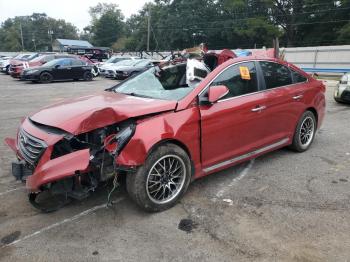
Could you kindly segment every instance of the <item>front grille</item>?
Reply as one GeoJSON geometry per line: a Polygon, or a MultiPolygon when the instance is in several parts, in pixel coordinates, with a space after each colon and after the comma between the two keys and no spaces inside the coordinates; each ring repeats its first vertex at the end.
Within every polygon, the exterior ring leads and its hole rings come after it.
{"type": "Polygon", "coordinates": [[[43,141],[37,138],[32,136],[22,129],[19,131],[18,138],[18,146],[21,156],[30,164],[34,166],[36,165],[44,151],[47,146],[46,145],[43,141]]]}

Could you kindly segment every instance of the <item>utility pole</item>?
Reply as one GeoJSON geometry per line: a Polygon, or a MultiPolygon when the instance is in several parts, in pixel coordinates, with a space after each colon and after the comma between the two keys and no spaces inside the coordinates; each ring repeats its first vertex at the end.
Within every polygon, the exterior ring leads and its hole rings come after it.
{"type": "Polygon", "coordinates": [[[24,51],[24,42],[23,37],[22,24],[20,20],[20,29],[21,39],[22,47],[22,51],[24,51]]]}
{"type": "Polygon", "coordinates": [[[50,38],[51,48],[50,46],[49,51],[52,51],[53,38],[52,38],[54,31],[53,33],[53,29],[52,31],[49,27],[48,34],[50,38]]]}
{"type": "Polygon", "coordinates": [[[33,32],[32,39],[32,43],[33,41],[35,51],[36,51],[36,47],[35,36],[33,32]]]}
{"type": "Polygon", "coordinates": [[[149,5],[148,8],[148,23],[147,38],[147,51],[150,51],[150,42],[151,26],[151,5],[149,5]]]}

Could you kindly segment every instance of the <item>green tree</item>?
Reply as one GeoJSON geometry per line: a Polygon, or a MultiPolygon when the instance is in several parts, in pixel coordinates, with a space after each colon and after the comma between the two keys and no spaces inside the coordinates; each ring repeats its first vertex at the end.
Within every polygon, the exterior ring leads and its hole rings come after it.
{"type": "Polygon", "coordinates": [[[0,43],[0,49],[6,51],[18,51],[22,50],[21,33],[21,26],[22,28],[24,50],[31,51],[44,51],[50,49],[51,45],[51,39],[60,38],[78,39],[77,28],[71,24],[59,19],[59,20],[48,17],[46,14],[34,13],[32,15],[10,18],[3,22],[0,27],[0,36],[2,40],[0,43]]]}
{"type": "Polygon", "coordinates": [[[114,4],[99,3],[99,4],[95,6],[90,8],[89,12],[92,18],[92,22],[89,28],[92,38],[93,43],[98,46],[102,46],[111,47],[119,38],[123,37],[124,33],[125,24],[123,15],[118,7],[118,5],[114,4]]]}

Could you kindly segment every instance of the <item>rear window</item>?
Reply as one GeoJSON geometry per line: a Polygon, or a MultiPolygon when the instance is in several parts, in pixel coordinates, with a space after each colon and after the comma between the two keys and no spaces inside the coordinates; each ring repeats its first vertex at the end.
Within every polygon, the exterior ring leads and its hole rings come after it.
{"type": "Polygon", "coordinates": [[[288,67],[285,66],[277,63],[271,62],[261,61],[263,62],[259,62],[261,67],[264,78],[265,79],[266,89],[270,89],[283,86],[290,85],[293,83],[292,78],[291,72],[288,67]]]}

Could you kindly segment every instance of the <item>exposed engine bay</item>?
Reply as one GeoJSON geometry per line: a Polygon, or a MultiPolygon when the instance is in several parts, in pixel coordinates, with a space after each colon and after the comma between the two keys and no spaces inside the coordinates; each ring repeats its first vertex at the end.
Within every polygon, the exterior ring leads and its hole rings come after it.
{"type": "MultiPolygon", "coordinates": [[[[51,161],[63,157],[73,157],[74,154],[86,150],[89,152],[87,161],[88,161],[87,167],[82,173],[77,172],[72,176],[61,180],[55,181],[45,184],[40,188],[40,192],[36,192],[30,193],[29,198],[32,205],[44,212],[49,212],[54,211],[64,205],[71,199],[81,200],[89,196],[90,192],[92,192],[102,183],[114,178],[113,187],[117,186],[118,175],[127,172],[121,168],[116,166],[115,159],[134,133],[135,129],[135,121],[131,119],[75,136],[57,128],[40,124],[28,119],[34,125],[40,129],[52,134],[61,135],[62,139],[57,142],[53,147],[51,155],[51,161]]],[[[17,178],[25,181],[33,172],[39,159],[37,159],[32,163],[21,161],[22,168],[17,167],[18,173],[17,178]]],[[[21,155],[26,159],[31,156],[29,150],[34,151],[29,147],[24,148],[19,146],[21,155]]],[[[19,144],[22,143],[23,138],[20,138],[19,144]]]]}

